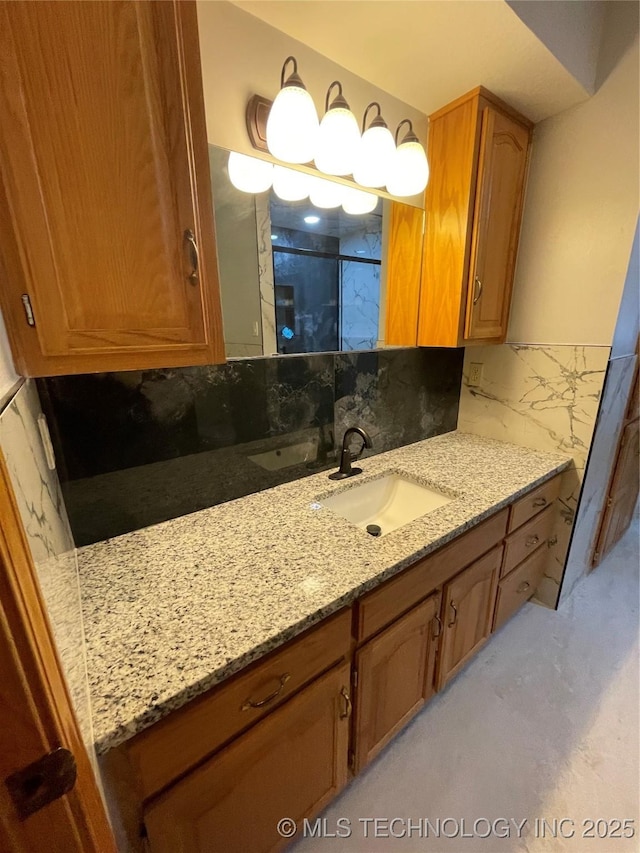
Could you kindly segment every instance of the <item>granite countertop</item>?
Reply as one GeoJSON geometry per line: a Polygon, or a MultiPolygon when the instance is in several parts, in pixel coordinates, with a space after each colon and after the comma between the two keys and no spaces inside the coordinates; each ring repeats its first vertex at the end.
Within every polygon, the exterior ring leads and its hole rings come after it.
{"type": "Polygon", "coordinates": [[[490,515],[526,491],[567,467],[571,460],[559,454],[537,451],[464,433],[453,432],[365,459],[357,480],[329,481],[325,472],[95,544],[78,552],[96,747],[99,754],[113,748],[231,675],[490,515]],[[325,497],[389,472],[400,472],[457,497],[446,505],[380,538],[373,537],[317,503],[325,497]]]}

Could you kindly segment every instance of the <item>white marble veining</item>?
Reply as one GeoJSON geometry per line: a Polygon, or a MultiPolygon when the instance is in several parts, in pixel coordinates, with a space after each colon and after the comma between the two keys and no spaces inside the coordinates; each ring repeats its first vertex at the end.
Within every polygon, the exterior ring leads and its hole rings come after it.
{"type": "Polygon", "coordinates": [[[585,467],[595,425],[609,354],[609,347],[504,345],[500,346],[466,348],[458,423],[460,430],[543,450],[556,450],[570,455],[574,461],[563,477],[554,530],[557,541],[551,550],[543,581],[537,592],[537,600],[553,608],[557,603],[585,467]],[[471,363],[482,363],[482,380],[476,388],[469,385],[469,372],[471,363]]]}
{"type": "Polygon", "coordinates": [[[489,515],[570,464],[566,457],[454,432],[365,459],[357,482],[335,483],[323,473],[90,546],[79,552],[97,750],[104,753],[258,658],[489,515]],[[403,473],[418,481],[458,495],[455,500],[381,538],[374,538],[318,504],[322,498],[389,472],[403,473]]]}
{"type": "MultiPolygon", "coordinates": [[[[380,309],[380,266],[354,261],[342,261],[340,267],[340,327],[340,349],[345,351],[373,349],[377,346],[380,309]]],[[[382,249],[382,235],[379,223],[374,231],[374,222],[369,222],[367,228],[352,233],[342,238],[340,244],[341,254],[380,260],[382,249]]]]}
{"type": "Polygon", "coordinates": [[[278,353],[276,322],[275,299],[275,289],[272,244],[271,237],[272,229],[270,211],[270,196],[267,192],[255,195],[259,282],[261,313],[262,337],[262,354],[267,355],[278,353]]]}
{"type": "Polygon", "coordinates": [[[20,389],[0,416],[0,449],[6,461],[13,489],[53,629],[56,643],[84,740],[90,755],[93,751],[93,739],[76,553],[57,474],[48,467],[37,423],[41,408],[35,385],[29,379],[20,389]]]}
{"type": "Polygon", "coordinates": [[[636,355],[610,360],[587,470],[584,480],[574,534],[571,543],[560,598],[565,601],[581,577],[589,571],[594,548],[619,439],[621,434],[635,368],[636,355]]]}

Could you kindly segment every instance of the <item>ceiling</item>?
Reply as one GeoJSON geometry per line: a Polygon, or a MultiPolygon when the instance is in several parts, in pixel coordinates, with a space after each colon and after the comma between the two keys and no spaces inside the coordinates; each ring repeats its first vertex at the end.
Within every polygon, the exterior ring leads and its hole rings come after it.
{"type": "Polygon", "coordinates": [[[298,40],[385,91],[427,114],[432,112],[478,85],[483,85],[537,122],[585,100],[590,94],[503,0],[334,0],[239,0],[234,4],[298,40]]]}

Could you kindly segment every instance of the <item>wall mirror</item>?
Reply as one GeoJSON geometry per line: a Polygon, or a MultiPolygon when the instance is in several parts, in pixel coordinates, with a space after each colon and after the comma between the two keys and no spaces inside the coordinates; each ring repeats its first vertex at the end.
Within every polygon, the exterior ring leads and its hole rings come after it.
{"type": "Polygon", "coordinates": [[[384,297],[390,257],[398,254],[401,235],[394,227],[394,221],[402,222],[406,205],[379,197],[376,209],[360,214],[346,213],[341,207],[329,209],[314,206],[308,198],[301,201],[283,201],[272,189],[256,194],[239,191],[231,182],[228,171],[229,151],[209,144],[209,149],[226,353],[228,358],[371,349],[384,345],[384,297]]]}

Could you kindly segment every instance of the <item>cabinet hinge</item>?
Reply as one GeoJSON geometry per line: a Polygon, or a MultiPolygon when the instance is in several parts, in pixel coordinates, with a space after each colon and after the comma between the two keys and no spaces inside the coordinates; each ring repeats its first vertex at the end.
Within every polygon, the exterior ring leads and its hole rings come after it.
{"type": "Polygon", "coordinates": [[[36,323],[29,295],[25,293],[26,294],[22,294],[21,299],[23,306],[26,318],[27,324],[31,327],[35,327],[36,323]]]}
{"type": "Polygon", "coordinates": [[[609,498],[608,496],[606,503],[606,507],[609,508],[612,506],[613,500],[611,496],[609,498]]]}
{"type": "Polygon", "coordinates": [[[351,749],[348,754],[348,764],[350,769],[354,771],[355,765],[355,754],[351,749]]]}
{"type": "Polygon", "coordinates": [[[19,818],[23,820],[69,792],[75,785],[77,771],[74,756],[69,750],[59,747],[6,778],[5,783],[19,818]]]}
{"type": "Polygon", "coordinates": [[[592,561],[592,565],[594,565],[598,562],[600,557],[600,553],[599,551],[595,551],[593,555],[592,561]]]}
{"type": "Polygon", "coordinates": [[[353,686],[355,689],[358,685],[358,672],[357,670],[353,670],[353,686]]]}

